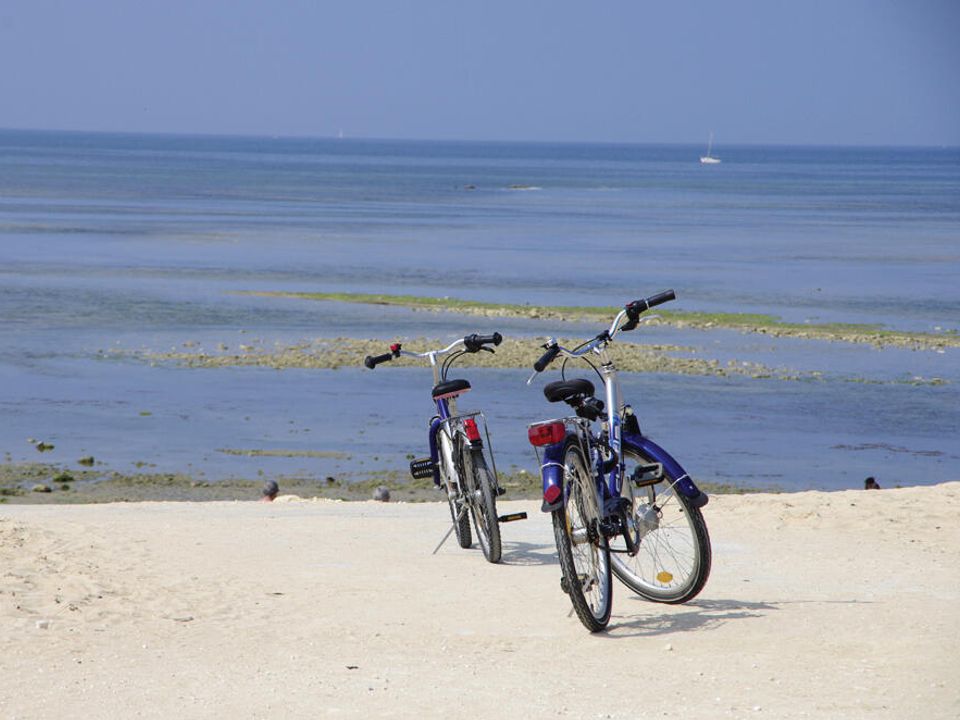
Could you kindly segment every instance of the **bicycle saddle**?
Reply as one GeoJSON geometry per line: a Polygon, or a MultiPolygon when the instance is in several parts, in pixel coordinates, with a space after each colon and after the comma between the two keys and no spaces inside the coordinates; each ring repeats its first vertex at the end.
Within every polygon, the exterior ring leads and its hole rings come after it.
{"type": "Polygon", "coordinates": [[[471,387],[469,382],[464,379],[454,379],[442,382],[435,386],[432,391],[432,395],[435,400],[446,398],[454,397],[468,391],[471,387]]]}
{"type": "Polygon", "coordinates": [[[558,402],[563,401],[568,402],[576,398],[592,397],[595,391],[594,386],[589,380],[583,379],[568,380],[552,382],[545,385],[543,391],[546,398],[549,402],[558,402]]]}

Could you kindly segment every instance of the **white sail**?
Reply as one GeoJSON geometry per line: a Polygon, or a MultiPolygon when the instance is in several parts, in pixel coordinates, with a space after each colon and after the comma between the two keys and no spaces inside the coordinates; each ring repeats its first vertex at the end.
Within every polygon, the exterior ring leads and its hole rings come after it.
{"type": "Polygon", "coordinates": [[[701,164],[717,164],[722,163],[720,159],[712,156],[712,150],[713,132],[711,131],[709,136],[708,147],[706,155],[700,157],[701,164]]]}

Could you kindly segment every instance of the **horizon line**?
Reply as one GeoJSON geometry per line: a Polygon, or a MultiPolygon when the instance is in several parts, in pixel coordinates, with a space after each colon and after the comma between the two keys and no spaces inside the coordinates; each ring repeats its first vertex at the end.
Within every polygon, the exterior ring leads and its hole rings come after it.
{"type": "MultiPolygon", "coordinates": [[[[421,137],[339,136],[337,132],[328,135],[314,134],[297,134],[213,132],[135,130],[103,130],[51,128],[0,127],[0,132],[41,133],[55,133],[85,135],[106,135],[187,138],[203,138],[287,140],[328,140],[340,142],[360,141],[375,142],[398,142],[484,144],[582,145],[615,146],[701,146],[703,141],[573,140],[480,139],[474,138],[431,138],[421,137]]],[[[897,149],[934,149],[953,150],[960,149],[960,145],[907,143],[891,144],[830,142],[812,143],[776,142],[741,142],[721,143],[719,147],[755,147],[897,149]]]]}

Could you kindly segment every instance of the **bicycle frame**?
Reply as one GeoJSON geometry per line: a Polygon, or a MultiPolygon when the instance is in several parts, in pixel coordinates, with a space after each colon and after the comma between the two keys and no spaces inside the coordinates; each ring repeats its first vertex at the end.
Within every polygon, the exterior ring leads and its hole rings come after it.
{"type": "Polygon", "coordinates": [[[525,512],[499,517],[496,510],[496,498],[503,493],[498,484],[487,422],[481,411],[457,414],[457,398],[471,388],[470,382],[461,379],[447,380],[448,370],[456,360],[465,354],[494,350],[487,345],[498,346],[503,340],[499,332],[489,335],[471,334],[453,342],[445,348],[418,353],[403,350],[401,343],[391,344],[388,353],[365,356],[363,363],[368,369],[375,369],[377,365],[404,356],[428,361],[432,369],[434,383],[431,397],[435,406],[435,413],[429,423],[428,435],[429,457],[411,460],[410,473],[414,479],[432,478],[435,486],[445,491],[453,525],[433,552],[438,550],[454,531],[460,547],[466,549],[472,547],[474,531],[486,559],[493,564],[501,561],[502,545],[499,523],[526,518],[525,512]],[[439,357],[449,353],[441,363],[439,357]],[[484,448],[484,434],[488,447],[484,448]]]}
{"type": "MultiPolygon", "coordinates": [[[[433,464],[433,480],[436,487],[441,487],[440,466],[440,444],[437,437],[441,431],[446,431],[452,441],[456,431],[456,424],[471,418],[479,417],[483,426],[483,433],[486,437],[495,478],[496,476],[496,465],[489,436],[489,432],[485,417],[481,411],[457,415],[457,397],[440,397],[434,399],[437,414],[432,418],[428,431],[428,443],[430,458],[433,464]]],[[[458,346],[463,344],[463,340],[457,340],[444,349],[418,353],[401,350],[397,354],[420,359],[425,358],[429,360],[433,373],[434,385],[439,384],[442,380],[438,357],[448,353],[458,346]]],[[[466,436],[471,447],[480,448],[484,445],[477,431],[477,437],[466,436]]],[[[454,476],[450,481],[459,485],[460,478],[454,476]]],[[[455,464],[451,462],[447,465],[456,473],[455,464]]]]}
{"type": "Polygon", "coordinates": [[[571,351],[561,348],[561,353],[568,358],[578,358],[590,353],[596,354],[600,362],[599,371],[604,382],[606,415],[607,443],[611,456],[617,460],[609,471],[604,471],[604,459],[598,450],[599,439],[594,436],[588,422],[576,417],[562,419],[569,429],[563,441],[543,447],[544,453],[541,469],[543,496],[543,512],[550,512],[558,508],[566,499],[568,491],[564,486],[563,451],[567,436],[576,434],[580,443],[590,449],[590,453],[585,455],[593,464],[604,512],[620,498],[625,467],[623,451],[624,447],[661,464],[678,491],[689,499],[695,507],[701,507],[708,502],[708,496],[699,489],[677,460],[656,443],[643,435],[635,422],[635,429],[624,431],[624,420],[628,407],[624,402],[616,368],[607,352],[607,345],[619,331],[625,312],[620,311],[609,330],[589,343],[581,351],[571,351]]]}

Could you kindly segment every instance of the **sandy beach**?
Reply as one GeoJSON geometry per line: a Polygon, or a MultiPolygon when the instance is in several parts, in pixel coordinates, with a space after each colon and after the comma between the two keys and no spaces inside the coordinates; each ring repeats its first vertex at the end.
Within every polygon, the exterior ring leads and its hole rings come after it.
{"type": "Polygon", "coordinates": [[[4,650],[0,658],[0,717],[7,718],[528,717],[613,718],[659,717],[888,718],[956,718],[960,713],[960,482],[935,486],[887,490],[714,496],[706,510],[715,553],[713,573],[702,595],[683,607],[642,602],[617,583],[614,592],[614,615],[607,633],[591,636],[578,622],[561,590],[550,525],[533,501],[501,503],[501,512],[527,510],[531,519],[504,526],[504,563],[491,567],[476,548],[465,552],[450,541],[432,555],[447,526],[445,505],[281,499],[272,504],[251,502],[167,503],[0,507],[0,605],[4,650]]]}

